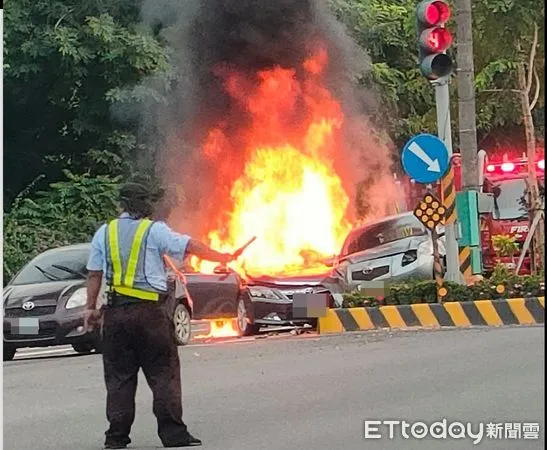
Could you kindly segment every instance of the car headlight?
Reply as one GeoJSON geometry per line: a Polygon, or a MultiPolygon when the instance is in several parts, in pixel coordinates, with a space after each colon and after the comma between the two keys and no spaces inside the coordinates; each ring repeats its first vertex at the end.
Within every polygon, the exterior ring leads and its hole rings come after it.
{"type": "Polygon", "coordinates": [[[248,287],[249,293],[251,297],[260,298],[267,298],[274,299],[278,300],[283,298],[283,296],[277,293],[276,290],[264,287],[260,287],[252,286],[253,287],[248,287]]]}
{"type": "Polygon", "coordinates": [[[401,265],[405,266],[412,263],[416,261],[418,257],[417,250],[409,250],[403,254],[401,265]]]}
{"type": "Polygon", "coordinates": [[[66,304],[65,309],[71,309],[85,306],[87,301],[87,288],[79,288],[71,295],[66,304]]]}

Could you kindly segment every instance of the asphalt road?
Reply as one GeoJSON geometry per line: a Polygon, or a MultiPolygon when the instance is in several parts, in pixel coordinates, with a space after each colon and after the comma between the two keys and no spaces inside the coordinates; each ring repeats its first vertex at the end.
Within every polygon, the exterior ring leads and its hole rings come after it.
{"type": "MultiPolygon", "coordinates": [[[[544,327],[422,332],[372,332],[355,335],[259,340],[208,346],[191,346],[181,349],[185,419],[192,433],[204,440],[203,449],[230,450],[270,450],[311,449],[315,450],[400,449],[539,449],[544,447],[544,327]],[[474,446],[471,438],[453,439],[389,439],[386,427],[381,427],[382,439],[364,439],[364,420],[406,420],[411,424],[420,421],[430,423],[444,419],[450,424],[455,421],[472,423],[475,433],[480,423],[540,423],[539,440],[493,440],[484,436],[480,445],[474,446]]],[[[12,361],[4,364],[4,448],[8,450],[81,450],[101,448],[106,425],[101,361],[98,355],[62,356],[12,361]]],[[[142,449],[160,448],[151,408],[151,394],[141,376],[137,397],[137,416],[133,431],[131,448],[142,449]]]]}

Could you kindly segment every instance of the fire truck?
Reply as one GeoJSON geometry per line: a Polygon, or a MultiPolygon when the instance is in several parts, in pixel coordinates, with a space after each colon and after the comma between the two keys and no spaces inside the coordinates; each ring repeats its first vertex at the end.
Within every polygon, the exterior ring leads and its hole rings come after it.
{"type": "MultiPolygon", "coordinates": [[[[530,229],[530,218],[526,208],[527,195],[528,162],[526,156],[514,157],[504,154],[500,156],[487,155],[483,162],[479,160],[479,169],[482,173],[478,184],[482,187],[482,192],[493,195],[493,207],[490,213],[480,213],[479,220],[480,224],[483,271],[489,274],[497,263],[501,263],[510,268],[514,268],[515,262],[520,257],[519,252],[512,256],[498,256],[493,246],[492,237],[498,235],[508,235],[514,237],[519,249],[521,250],[530,229]]],[[[425,193],[426,187],[411,180],[396,181],[404,186],[405,195],[405,209],[412,210],[418,203],[425,193]]],[[[544,191],[544,149],[538,149],[535,166],[540,193],[542,200],[544,191]]],[[[455,153],[452,158],[456,191],[461,191],[462,187],[461,160],[460,154],[455,153]]],[[[531,273],[531,261],[529,251],[525,257],[519,274],[531,273]]],[[[430,188],[440,196],[440,182],[430,188]]]]}

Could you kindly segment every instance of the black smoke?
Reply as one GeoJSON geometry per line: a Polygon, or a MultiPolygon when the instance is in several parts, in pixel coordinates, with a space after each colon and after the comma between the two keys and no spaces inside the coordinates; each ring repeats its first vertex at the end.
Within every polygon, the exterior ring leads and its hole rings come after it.
{"type": "Polygon", "coordinates": [[[354,186],[365,178],[370,186],[389,169],[390,159],[386,147],[380,142],[369,120],[375,113],[377,105],[373,93],[355,88],[354,77],[369,69],[370,63],[367,55],[358,48],[331,14],[325,3],[318,0],[192,0],[185,1],[147,0],[143,5],[142,12],[144,21],[167,42],[172,51],[172,63],[176,72],[170,86],[167,105],[146,108],[143,126],[152,138],[154,147],[159,148],[154,160],[158,174],[171,190],[170,201],[163,205],[163,214],[171,217],[186,230],[199,234],[203,217],[227,199],[210,197],[215,190],[215,168],[208,165],[200,155],[200,146],[211,125],[223,121],[235,130],[248,119],[247,112],[239,107],[225,92],[217,71],[223,67],[251,73],[277,66],[292,68],[298,67],[311,53],[319,42],[328,51],[329,62],[324,84],[342,104],[346,117],[345,134],[346,144],[340,150],[340,163],[352,168],[350,173],[345,173],[351,196],[355,198],[354,186]]]}

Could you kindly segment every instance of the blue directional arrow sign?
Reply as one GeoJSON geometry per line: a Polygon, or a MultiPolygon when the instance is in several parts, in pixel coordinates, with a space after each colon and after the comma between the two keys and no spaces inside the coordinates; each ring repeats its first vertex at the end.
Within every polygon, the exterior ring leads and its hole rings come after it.
{"type": "Polygon", "coordinates": [[[419,134],[410,139],[404,146],[402,154],[402,164],[405,171],[409,176],[417,182],[425,184],[433,183],[443,177],[447,170],[449,165],[449,159],[448,150],[444,142],[436,136],[429,134],[419,134]]]}

